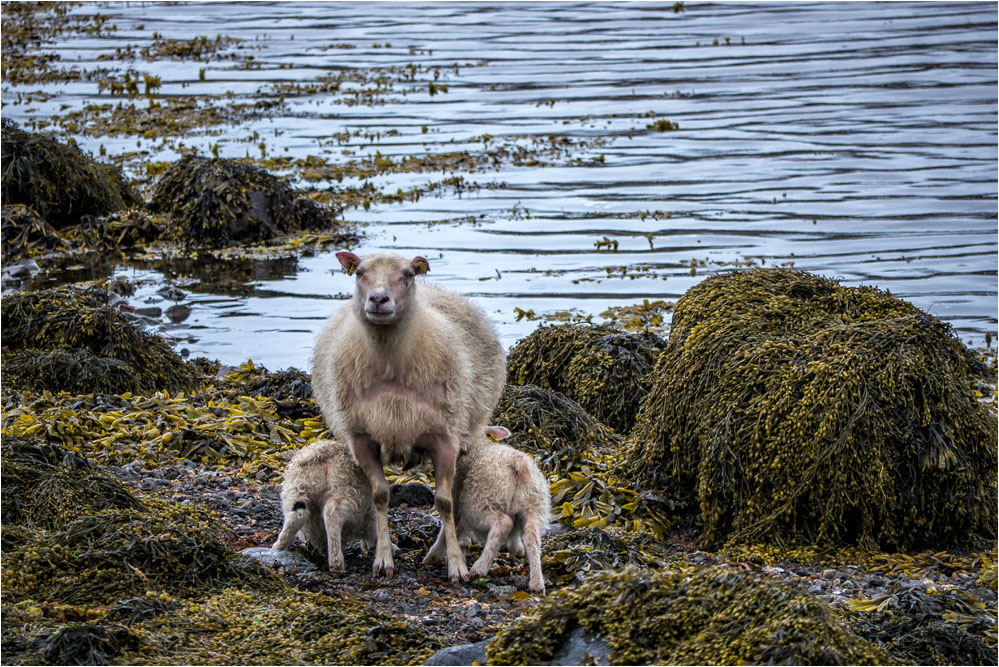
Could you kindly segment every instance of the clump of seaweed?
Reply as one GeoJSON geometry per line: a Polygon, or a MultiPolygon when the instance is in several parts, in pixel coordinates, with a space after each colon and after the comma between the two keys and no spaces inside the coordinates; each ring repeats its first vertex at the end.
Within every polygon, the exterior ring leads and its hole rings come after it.
{"type": "Polygon", "coordinates": [[[556,587],[580,582],[588,575],[599,571],[620,570],[631,566],[645,568],[662,568],[667,565],[668,555],[661,544],[645,531],[628,533],[618,530],[612,531],[600,528],[579,528],[547,537],[542,544],[546,576],[556,587]]]}
{"type": "Polygon", "coordinates": [[[49,664],[76,665],[111,665],[110,658],[117,657],[125,648],[137,648],[138,640],[127,628],[88,624],[72,624],[62,628],[42,642],[45,660],[49,664]]]}
{"type": "Polygon", "coordinates": [[[32,208],[23,204],[15,204],[2,206],[2,221],[0,229],[0,257],[5,263],[16,258],[28,256],[58,249],[66,249],[70,243],[65,239],[32,208]]]}
{"type": "Polygon", "coordinates": [[[987,605],[966,591],[956,590],[924,589],[918,586],[912,586],[896,593],[869,600],[852,600],[846,603],[845,619],[857,634],[884,648],[899,664],[935,665],[952,664],[979,665],[993,665],[997,663],[996,628],[996,607],[994,601],[987,605]]]}
{"type": "Polygon", "coordinates": [[[96,162],[86,156],[75,146],[61,143],[51,136],[30,133],[12,126],[4,126],[2,132],[2,146],[0,150],[2,199],[5,205],[22,204],[31,207],[56,229],[79,223],[83,215],[101,216],[141,203],[137,194],[125,181],[119,168],[96,162]]]}
{"type": "Polygon", "coordinates": [[[562,393],[579,403],[590,414],[622,434],[629,431],[649,385],[648,376],[655,363],[658,352],[666,343],[656,335],[648,332],[626,333],[606,326],[557,325],[540,327],[515,345],[509,354],[508,367],[511,383],[530,384],[562,393]]]}
{"type": "Polygon", "coordinates": [[[220,248],[235,242],[248,243],[271,239],[294,231],[328,229],[333,226],[333,217],[339,211],[332,211],[295,191],[283,180],[277,178],[260,168],[236,160],[186,155],[168,169],[154,187],[150,208],[153,212],[164,212],[173,216],[172,234],[187,246],[204,246],[220,248]]]}
{"type": "Polygon", "coordinates": [[[610,664],[886,664],[889,658],[882,650],[851,632],[829,605],[788,583],[757,579],[746,573],[725,567],[709,567],[681,573],[631,569],[594,576],[576,589],[562,589],[541,602],[528,617],[504,629],[486,648],[489,664],[549,664],[570,631],[577,626],[602,639],[610,646],[610,664]]]}
{"type": "Polygon", "coordinates": [[[67,390],[82,393],[98,391],[121,393],[135,391],[182,390],[194,387],[201,378],[195,367],[185,363],[162,337],[145,331],[108,303],[108,293],[98,288],[81,289],[67,287],[31,292],[21,292],[5,296],[0,307],[4,324],[4,370],[12,386],[32,389],[67,390]]]}
{"type": "Polygon", "coordinates": [[[974,545],[996,535],[996,417],[974,397],[975,361],[945,323],[877,288],[849,288],[803,271],[758,269],[712,276],[687,292],[677,304],[670,339],[652,374],[654,387],[646,398],[630,440],[630,469],[641,484],[699,501],[707,542],[854,544],[867,548],[908,550],[923,545],[974,545]]]}
{"type": "Polygon", "coordinates": [[[186,647],[185,660],[218,664],[339,664],[366,665],[420,664],[442,645],[413,621],[366,609],[364,602],[334,599],[325,595],[286,588],[273,592],[262,592],[254,589],[231,587],[202,600],[190,601],[174,612],[132,625],[130,629],[142,640],[139,650],[122,654],[121,661],[127,664],[163,664],[176,657],[178,644],[186,647]]]}
{"type": "Polygon", "coordinates": [[[37,439],[27,440],[11,437],[5,437],[0,448],[3,464],[0,475],[4,489],[0,519],[5,527],[12,525],[51,529],[64,526],[69,519],[83,512],[113,508],[128,509],[139,509],[142,505],[122,484],[99,469],[80,454],[37,439]]]}

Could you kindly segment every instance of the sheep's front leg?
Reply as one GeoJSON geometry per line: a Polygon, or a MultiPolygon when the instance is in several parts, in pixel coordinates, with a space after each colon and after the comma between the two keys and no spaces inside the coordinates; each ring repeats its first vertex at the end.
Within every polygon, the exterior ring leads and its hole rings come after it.
{"type": "Polygon", "coordinates": [[[425,448],[429,454],[433,463],[435,479],[435,506],[441,518],[445,546],[448,574],[451,581],[465,581],[468,577],[468,568],[457,538],[454,520],[454,507],[452,489],[459,449],[459,443],[457,438],[441,435],[428,437],[425,443],[425,448]]]}
{"type": "Polygon", "coordinates": [[[355,461],[362,469],[369,481],[371,488],[376,521],[376,541],[373,574],[377,575],[383,572],[388,577],[392,577],[394,573],[393,548],[390,538],[388,522],[388,512],[389,492],[381,462],[380,445],[364,433],[354,437],[351,448],[355,461]]]}

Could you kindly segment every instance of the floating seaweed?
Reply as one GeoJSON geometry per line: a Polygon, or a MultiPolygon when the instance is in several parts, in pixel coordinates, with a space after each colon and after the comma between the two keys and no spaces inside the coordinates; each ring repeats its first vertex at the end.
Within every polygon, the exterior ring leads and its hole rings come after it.
{"type": "Polygon", "coordinates": [[[296,231],[331,229],[337,210],[332,211],[295,191],[284,181],[257,167],[234,160],[187,155],[170,167],[156,184],[150,204],[151,211],[168,213],[173,217],[172,233],[176,240],[190,246],[224,247],[234,242],[249,243],[270,239],[296,231]]]}
{"type": "Polygon", "coordinates": [[[627,333],[605,326],[556,325],[539,327],[511,349],[508,360],[509,377],[514,384],[531,384],[562,393],[579,403],[589,414],[621,433],[625,433],[632,427],[641,402],[649,388],[648,377],[655,363],[658,352],[666,343],[653,333],[627,333]]]}
{"type": "Polygon", "coordinates": [[[15,387],[83,392],[106,391],[116,393],[143,391],[190,389],[202,379],[196,368],[185,363],[162,337],[145,331],[108,303],[108,293],[98,288],[81,289],[69,287],[5,295],[0,306],[4,325],[4,370],[11,372],[7,379],[15,387]]]}
{"type": "Polygon", "coordinates": [[[576,589],[562,589],[542,601],[527,618],[503,630],[486,648],[489,664],[549,664],[572,628],[578,626],[608,643],[610,664],[887,664],[888,654],[851,632],[830,606],[788,583],[756,579],[744,572],[725,567],[709,567],[677,572],[629,569],[594,576],[576,589]]]}
{"type": "Polygon", "coordinates": [[[138,195],[125,181],[119,168],[96,162],[87,157],[74,145],[64,144],[47,135],[29,133],[6,123],[2,131],[2,158],[2,198],[5,205],[22,204],[31,207],[56,229],[76,224],[86,215],[101,216],[141,203],[138,195]]]}
{"type": "Polygon", "coordinates": [[[699,501],[707,541],[818,544],[856,544],[869,548],[909,550],[924,545],[976,546],[996,536],[996,416],[976,399],[971,381],[981,369],[947,325],[883,291],[868,287],[849,288],[803,271],[756,269],[712,276],[687,292],[677,305],[669,341],[652,374],[654,386],[644,403],[630,442],[630,467],[640,484],[699,501]]]}

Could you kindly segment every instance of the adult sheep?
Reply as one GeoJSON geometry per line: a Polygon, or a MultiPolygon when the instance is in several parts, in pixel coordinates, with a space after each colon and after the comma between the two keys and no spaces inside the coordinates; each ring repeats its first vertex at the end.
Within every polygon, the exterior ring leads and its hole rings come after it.
{"type": "Polygon", "coordinates": [[[370,482],[376,518],[376,544],[373,573],[392,577],[394,568],[387,513],[389,493],[382,466],[406,463],[415,457],[430,456],[436,482],[435,501],[444,533],[448,574],[451,581],[466,580],[469,573],[455,533],[452,490],[458,454],[473,435],[481,437],[505,385],[505,355],[494,328],[481,310],[459,295],[429,282],[415,282],[415,276],[429,272],[429,262],[421,256],[410,260],[392,253],[379,253],[363,259],[347,251],[336,255],[347,274],[356,276],[355,298],[329,318],[319,333],[313,358],[312,379],[314,394],[332,433],[346,444],[370,482]]]}

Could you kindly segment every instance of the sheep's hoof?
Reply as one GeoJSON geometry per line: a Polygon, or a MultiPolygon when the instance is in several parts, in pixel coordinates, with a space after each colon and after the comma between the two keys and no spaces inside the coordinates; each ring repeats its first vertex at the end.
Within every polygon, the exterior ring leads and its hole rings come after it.
{"type": "Polygon", "coordinates": [[[533,582],[529,584],[529,589],[532,593],[544,595],[545,593],[545,586],[543,582],[536,584],[533,582]]]}
{"type": "Polygon", "coordinates": [[[394,574],[394,567],[390,565],[383,566],[375,565],[372,571],[372,575],[376,577],[384,573],[385,578],[392,578],[394,574]]]}
{"type": "Polygon", "coordinates": [[[329,571],[335,573],[343,573],[345,570],[345,564],[343,560],[335,561],[331,559],[328,563],[329,571]]]}
{"type": "Polygon", "coordinates": [[[458,560],[458,562],[449,563],[448,572],[450,581],[455,583],[468,581],[469,577],[469,573],[466,564],[458,560]]]}

